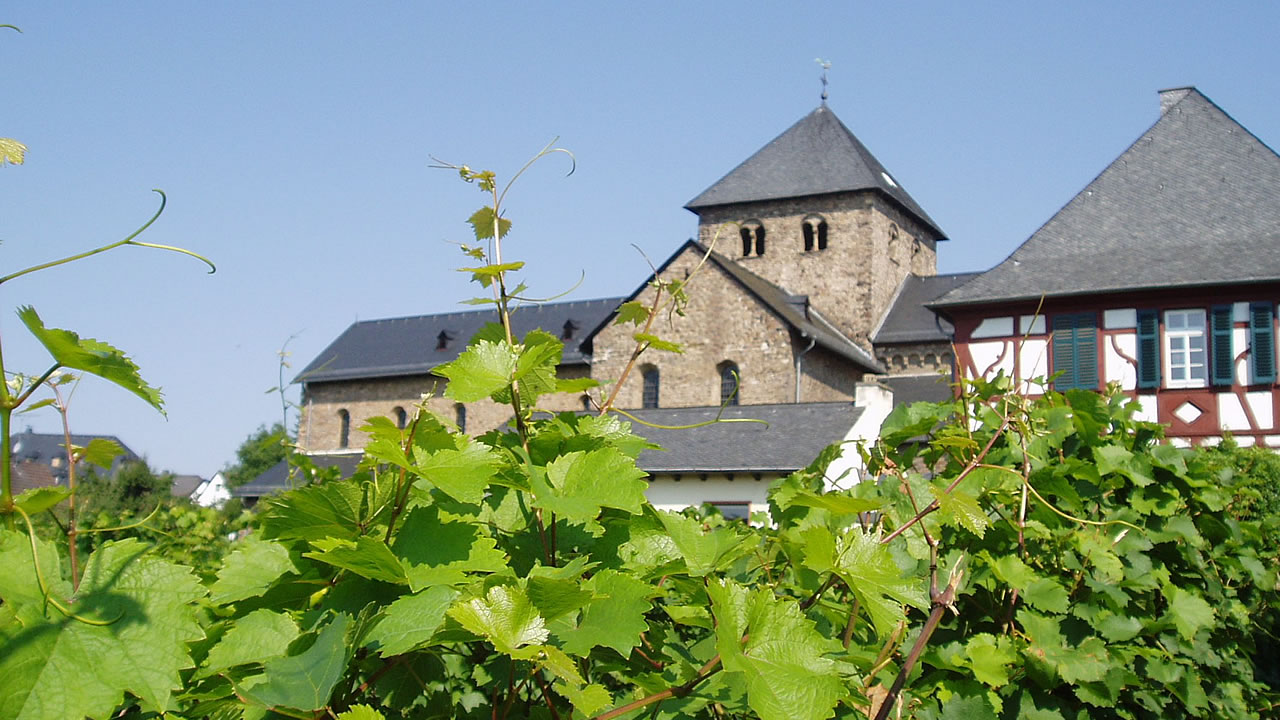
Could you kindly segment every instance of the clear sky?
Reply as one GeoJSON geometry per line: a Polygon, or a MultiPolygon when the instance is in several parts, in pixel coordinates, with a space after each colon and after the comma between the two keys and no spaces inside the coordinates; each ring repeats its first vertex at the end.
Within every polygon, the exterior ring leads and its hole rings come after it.
{"type": "MultiPolygon", "coordinates": [[[[167,398],[168,419],[103,380],[85,380],[71,405],[75,432],[115,434],[159,469],[208,476],[232,459],[238,443],[258,426],[279,419],[277,350],[292,336],[289,379],[355,320],[459,310],[458,300],[477,294],[458,272],[468,216],[484,199],[452,174],[429,168],[431,156],[509,174],[554,136],[578,158],[574,176],[555,158],[530,173],[508,200],[514,227],[507,253],[531,263],[524,277],[536,294],[556,295],[583,279],[571,299],[626,295],[648,271],[634,244],[659,263],[696,230],[685,203],[820,103],[818,56],[831,61],[829,105],[951,237],[940,249],[939,271],[983,270],[1004,258],[1156,120],[1160,88],[1193,84],[1272,147],[1280,146],[1280,3],[940,3],[609,3],[94,2],[10,2],[0,18],[24,32],[0,32],[4,88],[0,133],[30,146],[25,166],[0,168],[0,270],[6,272],[124,237],[155,210],[155,187],[169,193],[168,210],[142,239],[188,247],[212,257],[219,271],[209,276],[194,259],[132,248],[8,283],[0,291],[0,325],[6,370],[38,374],[49,364],[12,314],[17,305],[34,304],[47,324],[105,340],[128,351],[167,398]]],[[[17,418],[16,426],[54,432],[58,418],[47,409],[17,418]]]]}

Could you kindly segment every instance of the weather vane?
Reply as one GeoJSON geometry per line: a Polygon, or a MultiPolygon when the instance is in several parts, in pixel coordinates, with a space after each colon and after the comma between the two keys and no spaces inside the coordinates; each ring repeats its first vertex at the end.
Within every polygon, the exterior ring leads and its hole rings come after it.
{"type": "Polygon", "coordinates": [[[822,90],[821,96],[822,104],[825,105],[828,98],[827,88],[828,84],[827,72],[831,66],[831,62],[820,58],[815,58],[815,61],[821,66],[823,71],[821,76],[822,90]]]}

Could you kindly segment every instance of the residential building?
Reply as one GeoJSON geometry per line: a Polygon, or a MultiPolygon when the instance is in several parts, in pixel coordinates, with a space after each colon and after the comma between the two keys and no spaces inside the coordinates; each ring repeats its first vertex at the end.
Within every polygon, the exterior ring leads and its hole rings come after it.
{"type": "Polygon", "coordinates": [[[1280,446],[1280,393],[1276,392],[1276,306],[1280,296],[1280,156],[1193,87],[1162,90],[1159,120],[1004,261],[930,304],[954,326],[958,371],[970,377],[1010,376],[1027,392],[1041,392],[1037,379],[1049,379],[1053,389],[1098,389],[1114,383],[1141,405],[1141,417],[1168,426],[1168,435],[1181,445],[1215,443],[1228,431],[1243,445],[1280,446]]]}

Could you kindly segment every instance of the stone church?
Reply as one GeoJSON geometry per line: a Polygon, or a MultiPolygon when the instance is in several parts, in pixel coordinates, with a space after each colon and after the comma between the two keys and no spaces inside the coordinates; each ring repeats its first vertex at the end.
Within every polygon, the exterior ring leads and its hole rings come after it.
{"type": "MultiPolygon", "coordinates": [[[[950,331],[924,306],[972,276],[935,274],[937,246],[947,238],[939,226],[824,102],[685,205],[697,217],[698,235],[679,246],[657,271],[663,278],[685,278],[702,263],[689,285],[686,315],[660,319],[653,333],[682,345],[683,354],[648,351],[618,396],[617,406],[654,425],[688,425],[717,416],[763,419],[768,422],[714,425],[684,432],[641,426],[637,431],[665,448],[643,453],[639,464],[651,474],[652,502],[673,507],[710,500],[730,516],[761,509],[768,481],[804,466],[827,444],[873,437],[894,403],[947,397],[952,362],[950,331]]],[[[430,374],[433,368],[458,356],[473,332],[496,318],[492,309],[356,322],[308,365],[296,379],[304,387],[298,445],[320,463],[354,464],[364,440],[357,428],[370,416],[387,416],[403,426],[420,405],[476,435],[508,421],[510,408],[486,401],[462,405],[443,397],[445,379],[430,374]]],[[[536,327],[557,334],[566,344],[559,375],[611,381],[620,374],[634,349],[633,326],[613,323],[617,307],[628,300],[648,301],[654,292],[648,281],[626,297],[554,303],[521,308],[513,314],[513,329],[520,335],[536,327]]],[[[560,395],[541,399],[547,411],[589,411],[601,397],[560,395]]],[[[264,494],[275,489],[270,471],[240,494],[264,494]]],[[[832,475],[856,468],[852,458],[832,475]]]]}

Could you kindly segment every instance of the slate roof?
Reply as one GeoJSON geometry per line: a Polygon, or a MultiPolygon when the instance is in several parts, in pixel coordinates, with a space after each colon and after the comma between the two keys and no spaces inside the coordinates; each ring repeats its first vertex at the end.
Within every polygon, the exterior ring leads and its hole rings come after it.
{"type": "MultiPolygon", "coordinates": [[[[289,468],[287,460],[282,460],[249,482],[229,490],[231,497],[256,498],[280,493],[293,488],[288,479],[289,468]]],[[[355,469],[362,457],[361,452],[330,455],[313,455],[308,457],[318,468],[322,469],[337,465],[341,468],[342,477],[347,478],[354,474],[355,469]]]]}
{"type": "Polygon", "coordinates": [[[189,497],[205,482],[204,479],[196,475],[185,474],[187,475],[174,475],[171,479],[171,494],[175,497],[189,497]]]}
{"type": "MultiPolygon", "coordinates": [[[[15,466],[22,463],[33,462],[48,466],[56,482],[65,483],[67,476],[65,438],[62,433],[37,433],[29,430],[14,434],[11,438],[11,459],[15,466]],[[52,465],[55,460],[60,461],[58,466],[52,465]]],[[[122,462],[142,459],[115,436],[103,435],[71,434],[70,439],[73,446],[86,447],[93,440],[99,438],[115,442],[123,449],[123,453],[114,460],[107,474],[114,474],[122,462]]]]}
{"type": "MultiPolygon", "coordinates": [[[[807,295],[795,295],[755,274],[725,256],[712,252],[709,260],[737,281],[766,307],[776,314],[794,330],[806,338],[814,339],[817,345],[834,352],[868,370],[879,373],[886,371],[873,355],[847,337],[810,305],[807,295]]],[[[655,272],[660,276],[674,260],[687,250],[694,249],[700,254],[707,254],[707,248],[697,241],[690,239],[674,252],[655,272]]],[[[612,321],[614,313],[610,313],[588,334],[588,342],[612,321]]],[[[647,288],[654,275],[650,275],[633,293],[622,300],[631,301],[647,288]]]]}
{"type": "Polygon", "coordinates": [[[1163,112],[1157,122],[1003,262],[932,304],[939,308],[1027,299],[1152,289],[1173,286],[1216,286],[1280,280],[1280,157],[1195,88],[1162,91],[1163,112]]]}
{"type": "MultiPolygon", "coordinates": [[[[487,323],[498,321],[496,310],[488,309],[355,322],[326,348],[295,378],[294,382],[313,382],[428,374],[437,365],[453,360],[465,349],[470,338],[487,323]],[[447,339],[445,349],[437,349],[443,332],[447,339]]],[[[573,337],[566,340],[562,364],[582,364],[588,362],[580,344],[588,332],[616,310],[622,299],[606,298],[596,300],[561,302],[519,307],[512,314],[513,331],[520,336],[539,327],[563,339],[566,323],[572,323],[573,337]]]]}
{"type": "Polygon", "coordinates": [[[964,273],[929,276],[908,275],[901,283],[893,302],[881,321],[880,325],[872,335],[874,344],[949,341],[952,328],[947,321],[940,318],[926,305],[978,276],[976,272],[964,273]]]}
{"type": "Polygon", "coordinates": [[[889,197],[933,232],[935,240],[946,240],[945,235],[928,215],[824,103],[804,117],[684,206],[693,212],[713,206],[854,191],[877,191],[889,197]]]}
{"type": "Polygon", "coordinates": [[[889,387],[893,393],[893,401],[895,406],[920,402],[942,402],[954,399],[955,395],[948,377],[936,373],[923,375],[877,377],[877,381],[889,387]]]}
{"type": "MultiPolygon", "coordinates": [[[[634,424],[634,432],[661,446],[665,450],[646,450],[638,458],[639,467],[651,473],[741,472],[791,472],[807,466],[825,446],[842,441],[864,410],[851,403],[815,403],[733,406],[724,409],[721,419],[759,419],[769,423],[741,422],[719,423],[686,430],[669,430],[634,424]]],[[[637,417],[659,425],[676,426],[689,425],[714,419],[721,408],[715,407],[630,410],[637,417]]]]}

